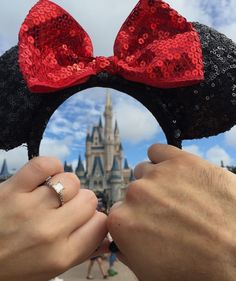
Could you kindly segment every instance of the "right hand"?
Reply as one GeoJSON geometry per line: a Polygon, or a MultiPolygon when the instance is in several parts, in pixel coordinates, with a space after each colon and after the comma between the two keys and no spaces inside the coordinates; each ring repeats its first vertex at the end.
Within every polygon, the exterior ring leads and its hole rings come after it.
{"type": "Polygon", "coordinates": [[[129,184],[124,202],[114,207],[111,211],[108,218],[108,229],[119,249],[118,258],[131,268],[140,280],[148,281],[235,281],[236,271],[235,267],[236,259],[236,176],[228,171],[215,166],[200,158],[171,146],[155,144],[149,149],[148,154],[150,161],[139,164],[134,171],[136,180],[129,184]]]}
{"type": "Polygon", "coordinates": [[[60,274],[70,268],[86,260],[99,246],[107,234],[106,219],[105,215],[96,211],[97,203],[97,199],[94,193],[84,189],[80,190],[80,183],[78,179],[74,174],[68,173],[64,173],[61,163],[56,159],[47,157],[39,157],[30,161],[14,176],[0,185],[0,281],[46,281],[60,274]],[[50,181],[54,183],[61,182],[65,188],[64,194],[65,204],[60,208],[57,196],[54,191],[44,185],[43,184],[48,177],[52,177],[50,181]]]}

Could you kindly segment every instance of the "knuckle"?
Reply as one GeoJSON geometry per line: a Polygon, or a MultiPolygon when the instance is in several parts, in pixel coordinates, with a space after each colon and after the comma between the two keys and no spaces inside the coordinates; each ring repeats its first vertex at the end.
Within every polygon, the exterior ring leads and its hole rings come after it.
{"type": "Polygon", "coordinates": [[[137,229],[137,224],[139,224],[138,220],[134,218],[133,212],[128,205],[124,205],[124,206],[113,211],[108,215],[107,222],[107,227],[113,238],[118,238],[120,234],[124,234],[124,231],[126,234],[128,230],[129,231],[137,229]]]}
{"type": "Polygon", "coordinates": [[[134,169],[134,172],[137,172],[143,169],[144,165],[147,165],[145,164],[149,162],[147,160],[146,162],[142,162],[136,165],[134,169]]]}
{"type": "Polygon", "coordinates": [[[138,184],[137,185],[138,180],[135,181],[130,183],[127,188],[126,193],[126,197],[125,195],[126,200],[131,200],[131,201],[136,199],[136,192],[138,184]]]}
{"type": "Polygon", "coordinates": [[[114,211],[112,212],[108,215],[107,222],[109,232],[113,233],[116,232],[117,226],[120,226],[122,221],[122,216],[121,218],[120,212],[114,211]]]}
{"type": "Polygon", "coordinates": [[[138,201],[142,200],[144,195],[147,191],[147,184],[144,184],[147,182],[143,179],[139,179],[139,180],[134,181],[129,184],[127,188],[125,199],[128,201],[138,201]]]}
{"type": "Polygon", "coordinates": [[[68,182],[68,183],[72,188],[77,190],[77,192],[80,188],[80,181],[78,177],[73,173],[64,173],[64,176],[68,182]]]}
{"type": "Polygon", "coordinates": [[[76,174],[72,173],[64,173],[66,177],[74,183],[78,184],[79,182],[80,184],[80,181],[76,174]]]}
{"type": "Polygon", "coordinates": [[[101,212],[97,212],[97,218],[100,222],[102,224],[106,224],[107,216],[107,215],[101,212]]]}
{"type": "Polygon", "coordinates": [[[158,144],[155,144],[151,145],[148,149],[148,155],[150,155],[159,148],[160,145],[158,144]]]}
{"type": "Polygon", "coordinates": [[[87,201],[90,205],[96,208],[98,204],[98,200],[94,192],[90,190],[86,189],[84,189],[83,192],[85,193],[87,201]]]}
{"type": "Polygon", "coordinates": [[[153,179],[160,178],[163,176],[164,176],[165,172],[162,168],[156,166],[146,171],[145,178],[153,179]]]}
{"type": "Polygon", "coordinates": [[[41,173],[52,169],[51,168],[52,166],[55,170],[62,171],[63,169],[63,167],[60,161],[57,159],[53,157],[49,157],[39,156],[41,157],[37,157],[30,160],[28,164],[30,168],[36,172],[40,172],[41,173]]]}

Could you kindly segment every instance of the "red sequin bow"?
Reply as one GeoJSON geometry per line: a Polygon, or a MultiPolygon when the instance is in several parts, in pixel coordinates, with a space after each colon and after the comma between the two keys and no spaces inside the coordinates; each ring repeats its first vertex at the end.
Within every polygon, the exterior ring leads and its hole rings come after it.
{"type": "Polygon", "coordinates": [[[53,92],[86,82],[91,76],[105,71],[113,75],[119,75],[128,80],[160,88],[171,88],[195,84],[204,79],[202,51],[199,36],[192,24],[187,21],[167,4],[160,0],[140,0],[118,33],[114,46],[114,57],[93,57],[93,50],[92,43],[88,35],[80,25],[62,8],[48,0],[41,0],[32,8],[21,27],[19,37],[19,64],[24,77],[31,92],[37,92],[42,93],[53,92]]]}

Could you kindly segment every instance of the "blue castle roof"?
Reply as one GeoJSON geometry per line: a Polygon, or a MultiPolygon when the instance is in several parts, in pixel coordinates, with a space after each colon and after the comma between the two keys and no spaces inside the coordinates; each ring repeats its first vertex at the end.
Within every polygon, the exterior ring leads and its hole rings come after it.
{"type": "Polygon", "coordinates": [[[6,159],[4,159],[3,164],[1,169],[0,178],[1,179],[7,179],[10,175],[10,174],[8,170],[7,163],[6,159]]]}
{"type": "Polygon", "coordinates": [[[126,157],[124,164],[124,169],[131,169],[129,167],[127,158],[126,157]]]}
{"type": "Polygon", "coordinates": [[[79,155],[78,165],[76,169],[77,174],[79,172],[85,172],[84,166],[81,159],[81,156],[79,155]]]}
{"type": "Polygon", "coordinates": [[[119,168],[118,159],[117,161],[117,156],[114,156],[113,165],[111,171],[111,172],[114,171],[119,171],[120,169],[119,168]]]}
{"type": "Polygon", "coordinates": [[[98,156],[96,156],[94,160],[93,168],[92,171],[92,175],[94,175],[97,168],[100,172],[102,176],[103,174],[104,176],[104,172],[103,170],[101,158],[98,156]]]}

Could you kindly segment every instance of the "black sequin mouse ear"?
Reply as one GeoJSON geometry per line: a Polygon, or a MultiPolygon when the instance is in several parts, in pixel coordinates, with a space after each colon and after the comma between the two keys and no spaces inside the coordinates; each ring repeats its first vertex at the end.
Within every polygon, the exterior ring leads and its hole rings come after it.
{"type": "Polygon", "coordinates": [[[28,147],[29,158],[39,155],[39,147],[44,131],[51,116],[60,105],[71,96],[83,90],[93,87],[103,87],[116,89],[129,95],[141,102],[155,117],[165,133],[168,143],[180,147],[183,140],[207,137],[226,131],[236,124],[236,45],[227,37],[208,27],[197,23],[192,23],[200,36],[203,56],[205,81],[195,85],[170,89],[160,89],[129,81],[119,76],[102,72],[93,76],[83,84],[66,89],[59,92],[47,94],[31,94],[20,72],[18,64],[18,48],[14,47],[5,53],[0,59],[0,149],[9,150],[26,143],[28,147]]]}

